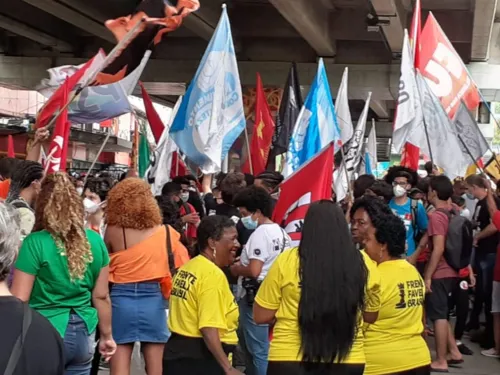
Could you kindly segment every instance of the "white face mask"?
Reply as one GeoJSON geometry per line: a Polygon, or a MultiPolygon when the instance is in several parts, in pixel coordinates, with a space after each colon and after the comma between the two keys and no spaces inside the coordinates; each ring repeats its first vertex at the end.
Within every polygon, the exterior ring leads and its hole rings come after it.
{"type": "Polygon", "coordinates": [[[189,193],[181,193],[180,197],[181,199],[184,203],[188,201],[189,199],[189,193]]]}
{"type": "Polygon", "coordinates": [[[83,187],[77,187],[76,190],[78,194],[79,195],[81,196],[82,195],[84,190],[83,187]]]}
{"type": "Polygon", "coordinates": [[[99,210],[100,206],[100,205],[87,198],[86,197],[83,201],[85,212],[89,214],[93,214],[97,212],[99,210]]]}
{"type": "Polygon", "coordinates": [[[400,197],[404,196],[407,192],[405,188],[399,185],[397,185],[393,187],[393,192],[395,196],[396,197],[400,197]]]}

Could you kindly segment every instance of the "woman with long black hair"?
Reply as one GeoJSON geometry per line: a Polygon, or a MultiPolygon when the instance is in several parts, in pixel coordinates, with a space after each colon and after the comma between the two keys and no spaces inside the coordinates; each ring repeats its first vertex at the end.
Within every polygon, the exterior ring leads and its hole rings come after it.
{"type": "Polygon", "coordinates": [[[342,210],[333,202],[324,200],[311,205],[305,219],[300,246],[283,252],[274,263],[258,291],[254,306],[254,319],[257,324],[270,323],[276,320],[269,353],[268,375],[282,374],[295,375],[337,374],[342,375],[362,375],[365,367],[365,358],[363,348],[362,317],[365,310],[365,301],[369,301],[366,291],[368,273],[361,253],[355,249],[342,210]]]}

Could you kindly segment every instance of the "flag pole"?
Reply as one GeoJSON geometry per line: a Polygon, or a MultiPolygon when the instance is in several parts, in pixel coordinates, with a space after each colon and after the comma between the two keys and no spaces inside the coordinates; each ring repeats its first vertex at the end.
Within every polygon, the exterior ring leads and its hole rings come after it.
{"type": "Polygon", "coordinates": [[[99,67],[90,75],[86,82],[83,82],[81,86],[76,89],[74,93],[70,99],[55,115],[51,120],[45,127],[47,130],[51,130],[55,125],[55,123],[58,118],[69,106],[77,97],[95,78],[99,73],[117,57],[117,55],[125,45],[129,43],[141,25],[146,22],[146,18],[144,16],[140,21],[136,23],[133,28],[129,30],[122,40],[117,43],[110,53],[106,57],[99,67]]]}
{"type": "Polygon", "coordinates": [[[178,150],[176,153],[176,171],[175,173],[177,178],[179,174],[179,170],[180,160],[179,161],[180,155],[178,150]]]}
{"type": "Polygon", "coordinates": [[[253,176],[254,172],[253,165],[251,157],[250,146],[249,138],[248,134],[248,130],[246,124],[245,125],[244,132],[245,136],[245,140],[247,149],[247,157],[249,162],[250,172],[253,176]]]}
{"type": "MultiPolygon", "coordinates": [[[[343,148],[343,145],[341,145],[340,149],[342,161],[343,169],[345,170],[342,172],[346,174],[346,179],[348,183],[348,191],[349,197],[353,198],[352,197],[351,181],[350,181],[346,163],[345,156],[343,148]]],[[[333,174],[333,171],[332,172],[333,174]]]]}
{"type": "Polygon", "coordinates": [[[108,132],[101,146],[92,163],[85,177],[84,181],[84,185],[85,187],[88,178],[102,152],[108,141],[111,135],[111,131],[108,130],[108,132]]]}

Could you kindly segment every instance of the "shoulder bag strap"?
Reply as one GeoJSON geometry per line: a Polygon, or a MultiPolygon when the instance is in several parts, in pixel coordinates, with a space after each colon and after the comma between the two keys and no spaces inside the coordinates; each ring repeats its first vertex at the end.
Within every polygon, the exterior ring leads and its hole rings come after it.
{"type": "Polygon", "coordinates": [[[172,274],[172,277],[175,270],[175,261],[172,246],[171,236],[170,229],[169,225],[165,225],[167,234],[167,252],[169,264],[169,267],[172,274]]]}
{"type": "Polygon", "coordinates": [[[11,353],[5,370],[3,375],[13,375],[18,363],[23,350],[23,348],[25,341],[26,335],[31,324],[32,320],[32,313],[29,307],[28,303],[23,303],[23,314],[22,331],[15,343],[11,353]]]}

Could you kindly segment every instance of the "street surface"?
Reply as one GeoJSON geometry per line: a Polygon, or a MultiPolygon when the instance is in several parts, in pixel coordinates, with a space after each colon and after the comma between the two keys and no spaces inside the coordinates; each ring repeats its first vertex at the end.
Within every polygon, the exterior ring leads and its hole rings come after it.
{"type": "MultiPolygon", "coordinates": [[[[483,357],[480,353],[481,349],[478,345],[470,342],[465,338],[464,341],[474,352],[474,356],[464,356],[465,362],[461,368],[449,368],[449,374],[474,375],[500,375],[500,360],[492,358],[483,357]]],[[[145,372],[141,369],[140,360],[134,352],[134,361],[131,375],[145,375],[145,372]]],[[[109,371],[105,370],[101,370],[98,375],[108,375],[109,371]]],[[[434,343],[430,340],[431,349],[434,343]]],[[[433,350],[432,354],[435,354],[433,350]]]]}

